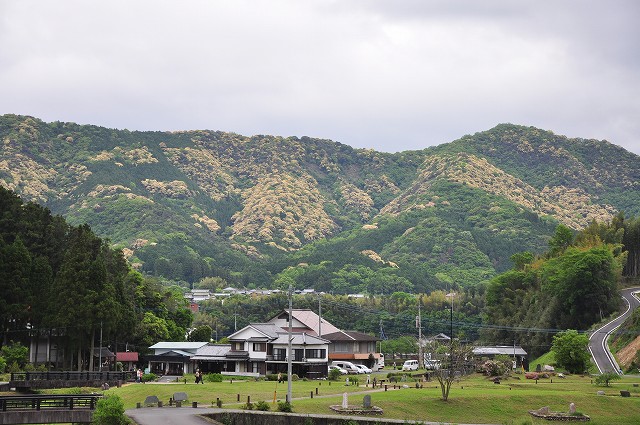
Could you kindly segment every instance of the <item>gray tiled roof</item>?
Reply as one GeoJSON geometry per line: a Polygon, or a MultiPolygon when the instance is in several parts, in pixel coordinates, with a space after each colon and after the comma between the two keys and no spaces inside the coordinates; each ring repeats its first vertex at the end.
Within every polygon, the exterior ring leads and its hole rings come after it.
{"type": "Polygon", "coordinates": [[[155,349],[188,350],[194,350],[208,344],[208,342],[159,342],[149,347],[149,349],[155,349]]]}
{"type": "MultiPolygon", "coordinates": [[[[305,333],[292,333],[292,345],[322,345],[330,343],[325,339],[305,333]]],[[[278,335],[278,339],[277,339],[271,343],[275,344],[288,344],[288,333],[283,332],[278,335]]]]}
{"type": "Polygon", "coordinates": [[[231,349],[230,344],[211,344],[202,347],[197,350],[194,356],[191,357],[192,360],[205,360],[220,359],[224,359],[226,355],[231,349]]]}
{"type": "Polygon", "coordinates": [[[478,355],[505,355],[514,356],[512,355],[526,356],[527,352],[519,346],[501,346],[486,346],[482,347],[477,347],[473,349],[473,354],[478,355]]]}
{"type": "Polygon", "coordinates": [[[282,332],[284,330],[272,323],[251,323],[250,326],[269,337],[270,338],[278,338],[278,332],[282,332]]]}

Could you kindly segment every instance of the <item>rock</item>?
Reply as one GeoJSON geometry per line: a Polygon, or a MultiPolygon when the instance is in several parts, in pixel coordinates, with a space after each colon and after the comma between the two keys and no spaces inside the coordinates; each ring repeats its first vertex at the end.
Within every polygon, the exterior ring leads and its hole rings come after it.
{"type": "Polygon", "coordinates": [[[576,412],[576,408],[574,403],[572,403],[574,402],[570,403],[569,408],[569,413],[571,414],[575,414],[576,412]]]}
{"type": "Polygon", "coordinates": [[[372,404],[371,403],[371,396],[369,395],[365,395],[363,399],[363,407],[366,409],[371,408],[372,404]]]}
{"type": "Polygon", "coordinates": [[[599,395],[604,396],[605,394],[605,392],[601,390],[599,391],[597,391],[597,395],[599,395]]]}
{"type": "Polygon", "coordinates": [[[542,415],[547,415],[550,413],[550,409],[549,406],[544,406],[546,407],[542,407],[536,411],[537,414],[542,415]]]}

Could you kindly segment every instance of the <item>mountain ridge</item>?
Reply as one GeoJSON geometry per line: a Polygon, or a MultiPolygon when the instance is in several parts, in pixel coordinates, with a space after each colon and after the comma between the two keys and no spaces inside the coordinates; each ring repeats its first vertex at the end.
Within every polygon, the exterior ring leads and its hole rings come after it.
{"type": "MultiPolygon", "coordinates": [[[[88,222],[95,231],[126,251],[133,264],[146,272],[192,283],[205,275],[217,275],[249,285],[276,284],[286,268],[294,266],[318,243],[341,246],[341,239],[358,239],[359,250],[346,249],[348,259],[332,259],[338,268],[325,270],[336,283],[351,265],[360,264],[378,274],[392,263],[399,267],[392,274],[402,288],[415,289],[436,287],[443,284],[435,275],[449,274],[462,275],[463,284],[482,281],[508,266],[508,257],[519,249],[542,252],[555,224],[562,223],[577,230],[592,220],[606,221],[619,211],[636,215],[640,214],[640,157],[608,142],[569,138],[531,127],[506,124],[435,147],[391,154],[353,147],[322,139],[269,136],[246,136],[216,131],[134,132],[68,123],[45,123],[33,117],[6,115],[0,117],[0,136],[4,145],[0,159],[0,183],[28,200],[39,202],[76,224],[88,222]],[[456,250],[466,250],[452,239],[467,233],[474,265],[460,260],[465,273],[455,272],[446,258],[456,258],[456,250]],[[416,244],[415,234],[430,240],[430,270],[414,272],[425,264],[412,264],[411,258],[422,258],[410,244],[416,244]],[[374,249],[366,244],[388,232],[391,239],[380,242],[374,249]],[[177,261],[183,270],[175,270],[177,261]]],[[[333,256],[328,252],[310,262],[317,265],[333,256]]]]}

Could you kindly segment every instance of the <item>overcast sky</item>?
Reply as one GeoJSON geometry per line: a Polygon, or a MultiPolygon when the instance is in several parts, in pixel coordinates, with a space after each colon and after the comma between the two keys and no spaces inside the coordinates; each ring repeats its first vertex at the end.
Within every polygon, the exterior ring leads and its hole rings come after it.
{"type": "Polygon", "coordinates": [[[448,142],[505,122],[534,126],[572,137],[605,139],[640,155],[640,1],[634,0],[265,0],[100,0],[0,0],[0,112],[31,115],[47,121],[67,121],[133,130],[218,130],[250,135],[308,136],[329,139],[356,147],[391,152],[419,149],[448,142]]]}

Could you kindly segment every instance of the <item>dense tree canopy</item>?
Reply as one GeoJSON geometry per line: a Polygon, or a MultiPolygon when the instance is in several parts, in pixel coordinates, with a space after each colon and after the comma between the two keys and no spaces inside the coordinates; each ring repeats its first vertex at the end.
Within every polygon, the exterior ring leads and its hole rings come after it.
{"type": "MultiPolygon", "coordinates": [[[[515,268],[494,278],[486,289],[486,326],[482,333],[485,340],[492,343],[507,343],[515,341],[528,348],[534,355],[546,351],[550,346],[552,333],[558,329],[575,329],[584,330],[616,310],[620,302],[617,287],[626,256],[616,238],[592,236],[596,233],[608,233],[603,230],[615,227],[615,222],[605,226],[594,223],[574,238],[574,234],[561,225],[550,242],[550,251],[536,260],[526,253],[515,257],[515,268]]],[[[612,236],[618,232],[609,232],[612,236]]]]}
{"type": "Polygon", "coordinates": [[[553,337],[552,349],[557,365],[571,373],[582,373],[588,370],[588,368],[591,356],[588,350],[589,337],[585,334],[581,334],[574,330],[568,330],[558,334],[553,337]]]}
{"type": "Polygon", "coordinates": [[[97,332],[101,329],[105,341],[116,351],[119,344],[130,343],[132,347],[143,349],[161,339],[184,340],[187,328],[191,326],[192,316],[181,291],[175,292],[157,280],[145,278],[131,269],[121,251],[110,247],[108,241],[97,237],[87,225],[70,226],[60,217],[52,216],[48,210],[31,203],[24,204],[15,194],[0,187],[0,323],[0,345],[7,345],[12,341],[29,346],[31,338],[50,335],[59,338],[60,350],[65,349],[70,367],[72,358],[78,368],[91,367],[93,358],[90,354],[97,341],[97,332]]]}

